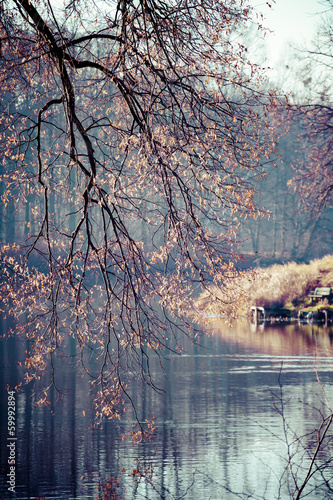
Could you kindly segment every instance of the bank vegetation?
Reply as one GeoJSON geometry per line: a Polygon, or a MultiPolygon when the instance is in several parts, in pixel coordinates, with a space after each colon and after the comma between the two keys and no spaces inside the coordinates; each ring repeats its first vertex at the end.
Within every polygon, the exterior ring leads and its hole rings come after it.
{"type": "Polygon", "coordinates": [[[333,255],[328,255],[320,259],[313,260],[309,264],[292,262],[282,265],[273,265],[267,268],[260,268],[247,270],[230,278],[223,290],[216,287],[212,287],[204,291],[200,296],[197,302],[198,313],[208,316],[224,316],[231,317],[248,316],[252,306],[271,308],[284,308],[292,310],[314,310],[322,308],[329,309],[333,308],[326,299],[313,303],[308,295],[318,287],[333,287],[333,255]]]}

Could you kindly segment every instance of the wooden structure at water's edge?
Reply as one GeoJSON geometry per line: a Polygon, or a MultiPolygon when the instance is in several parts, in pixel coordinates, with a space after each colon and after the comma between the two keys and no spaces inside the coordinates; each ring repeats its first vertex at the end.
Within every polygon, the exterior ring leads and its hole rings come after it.
{"type": "Polygon", "coordinates": [[[292,311],[288,309],[276,308],[268,308],[253,306],[251,308],[251,322],[255,324],[269,322],[269,323],[288,322],[311,323],[320,323],[326,326],[328,323],[333,321],[333,316],[332,311],[328,311],[323,309],[316,311],[292,311]]]}
{"type": "Polygon", "coordinates": [[[295,319],[293,311],[287,309],[275,308],[266,308],[262,307],[252,306],[251,309],[251,321],[256,324],[262,322],[280,322],[291,321],[295,319]]]}

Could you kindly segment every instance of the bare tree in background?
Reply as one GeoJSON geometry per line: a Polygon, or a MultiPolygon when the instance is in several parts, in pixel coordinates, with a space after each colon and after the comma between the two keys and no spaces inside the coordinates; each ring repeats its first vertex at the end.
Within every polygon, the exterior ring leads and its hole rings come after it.
{"type": "Polygon", "coordinates": [[[295,164],[296,175],[292,184],[302,197],[305,207],[310,209],[316,217],[327,207],[332,208],[333,176],[333,143],[332,139],[333,127],[332,85],[333,53],[333,4],[332,0],[325,0],[322,4],[323,10],[317,32],[310,49],[303,54],[304,62],[304,68],[301,77],[307,97],[307,99],[299,103],[293,110],[295,118],[299,125],[300,140],[298,149],[304,152],[304,159],[295,164]]]}

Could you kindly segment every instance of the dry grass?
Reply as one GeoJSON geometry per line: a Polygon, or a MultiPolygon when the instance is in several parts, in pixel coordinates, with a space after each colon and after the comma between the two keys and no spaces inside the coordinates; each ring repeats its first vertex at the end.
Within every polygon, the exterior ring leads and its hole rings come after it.
{"type": "Polygon", "coordinates": [[[257,269],[243,273],[227,281],[223,290],[213,287],[203,293],[197,303],[200,312],[208,315],[243,316],[249,314],[251,306],[296,308],[301,305],[306,306],[309,300],[307,295],[318,286],[329,286],[333,288],[333,255],[328,255],[321,259],[315,260],[307,264],[298,264],[291,262],[285,265],[274,265],[266,269],[257,269]]]}

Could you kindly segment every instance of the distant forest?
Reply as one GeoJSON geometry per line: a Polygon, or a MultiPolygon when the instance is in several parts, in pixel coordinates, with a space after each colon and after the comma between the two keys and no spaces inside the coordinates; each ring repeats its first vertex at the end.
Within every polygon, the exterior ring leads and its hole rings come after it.
{"type": "Polygon", "coordinates": [[[258,266],[265,266],[275,263],[281,263],[290,261],[307,262],[333,252],[333,208],[329,205],[321,209],[314,203],[306,204],[295,188],[295,172],[294,167],[307,160],[307,139],[302,133],[302,122],[300,118],[291,124],[286,122],[285,131],[279,127],[278,153],[282,157],[276,168],[269,167],[269,175],[263,179],[259,179],[259,194],[256,198],[257,207],[263,207],[271,213],[270,217],[260,218],[243,221],[240,226],[241,250],[246,254],[250,254],[254,260],[250,259],[252,263],[258,266]],[[290,183],[294,178],[294,184],[290,183]]]}
{"type": "MultiPolygon", "coordinates": [[[[246,256],[248,265],[263,266],[290,261],[306,262],[333,252],[333,209],[329,206],[321,210],[315,205],[312,210],[305,206],[304,202],[294,186],[290,185],[290,181],[295,178],[294,166],[307,160],[306,138],[301,133],[302,125],[301,118],[290,123],[287,118],[277,125],[278,145],[278,154],[280,158],[276,167],[267,165],[268,175],[254,183],[257,189],[256,204],[259,209],[263,207],[269,213],[267,216],[240,220],[237,238],[239,246],[238,251],[246,256]]],[[[32,192],[29,197],[21,193],[18,186],[22,185],[27,181],[22,177],[18,183],[14,178],[12,188],[16,193],[16,204],[11,197],[1,203],[0,230],[0,240],[3,244],[16,242],[22,243],[28,235],[35,235],[39,228],[38,214],[42,212],[43,199],[32,192]]],[[[50,198],[51,211],[59,215],[59,220],[65,219],[68,228],[74,230],[78,215],[75,208],[75,194],[74,175],[69,171],[67,175],[67,189],[50,198]],[[72,211],[68,212],[69,205],[73,205],[72,211]]],[[[139,239],[146,240],[145,225],[143,220],[141,225],[137,225],[133,230],[139,239]]],[[[8,106],[13,106],[13,99],[2,95],[1,107],[8,110],[8,106]]],[[[30,104],[26,101],[17,101],[22,114],[30,104]]],[[[51,132],[49,137],[44,137],[44,145],[49,144],[49,148],[53,147],[51,132]]],[[[2,184],[0,193],[2,197],[7,187],[2,184]]],[[[5,166],[0,163],[1,175],[5,166]]],[[[59,168],[59,178],[63,175],[59,168]]]]}

